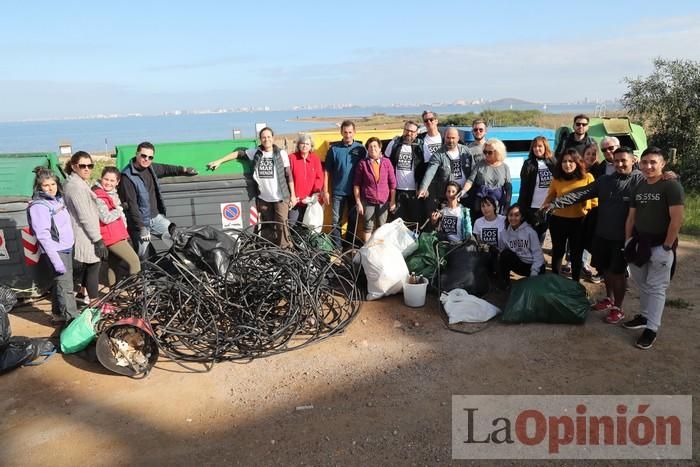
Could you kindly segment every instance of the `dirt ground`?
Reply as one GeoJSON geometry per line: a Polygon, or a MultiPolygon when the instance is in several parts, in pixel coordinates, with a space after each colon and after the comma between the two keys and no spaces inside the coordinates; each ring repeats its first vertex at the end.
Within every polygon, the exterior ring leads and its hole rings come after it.
{"type": "MultiPolygon", "coordinates": [[[[0,462],[1,466],[61,465],[542,465],[542,461],[452,461],[451,456],[451,395],[456,394],[682,394],[700,397],[700,321],[699,310],[700,243],[685,241],[681,243],[679,268],[668,295],[678,307],[667,307],[658,341],[651,351],[641,351],[632,346],[639,332],[604,324],[599,313],[591,312],[585,325],[507,325],[495,322],[470,335],[448,331],[442,322],[434,295],[424,309],[405,308],[400,295],[364,304],[357,320],[341,335],[301,350],[247,363],[222,363],[207,373],[193,373],[162,359],[146,380],[134,380],[109,373],[100,366],[75,356],[57,355],[43,366],[22,368],[0,377],[0,462]]],[[[11,320],[14,335],[47,336],[52,333],[45,302],[14,309],[11,320]]],[[[694,461],[663,462],[663,465],[699,465],[700,408],[693,407],[694,461]]],[[[569,462],[565,465],[653,465],[637,461],[569,462]]],[[[624,306],[629,317],[639,309],[634,285],[624,306]]],[[[602,286],[587,284],[592,295],[601,296],[602,286]]],[[[502,304],[506,297],[494,293],[486,298],[502,304]]]]}

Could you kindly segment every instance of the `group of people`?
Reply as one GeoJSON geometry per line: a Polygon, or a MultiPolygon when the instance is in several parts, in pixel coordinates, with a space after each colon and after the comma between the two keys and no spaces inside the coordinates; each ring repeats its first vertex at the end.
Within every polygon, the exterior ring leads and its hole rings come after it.
{"type": "Polygon", "coordinates": [[[347,218],[346,243],[353,245],[359,219],[363,220],[362,239],[368,239],[373,230],[391,219],[400,218],[408,223],[429,228],[432,215],[445,200],[445,191],[448,181],[459,183],[458,198],[460,205],[467,208],[466,225],[481,215],[480,198],[487,195],[497,200],[500,209],[509,204],[512,188],[508,166],[503,162],[506,156],[505,145],[499,140],[486,140],[486,122],[475,119],[472,128],[474,139],[469,145],[459,144],[459,134],[456,128],[449,128],[444,136],[438,130],[438,117],[434,112],[426,111],[421,116],[427,132],[418,138],[418,122],[406,121],[402,135],[391,140],[385,149],[378,138],[370,138],[363,144],[355,139],[355,123],[348,120],[340,124],[341,141],[331,144],[322,165],[314,150],[309,135],[301,135],[296,143],[295,152],[291,155],[274,144],[274,131],[266,127],[259,132],[260,147],[235,151],[207,164],[209,169],[216,170],[222,163],[244,157],[252,162],[257,191],[256,203],[260,221],[271,221],[260,233],[278,246],[290,246],[288,226],[300,221],[309,200],[331,204],[331,237],[336,247],[342,247],[341,222],[347,218]]]}
{"type": "Polygon", "coordinates": [[[497,139],[487,139],[487,123],[476,119],[472,125],[473,142],[461,144],[458,130],[451,127],[440,133],[437,114],[426,110],[421,117],[427,133],[418,136],[418,122],[406,121],[402,135],[391,140],[383,151],[380,139],[370,138],[364,145],[354,139],[355,124],[346,120],[340,125],[341,141],[330,146],[323,164],[313,152],[310,138],[303,134],[297,142],[296,152],[290,156],[273,144],[273,132],[268,127],[260,131],[260,147],[232,153],[208,164],[211,169],[240,156],[253,160],[253,175],[258,187],[257,205],[263,221],[275,221],[263,235],[280,246],[289,246],[287,226],[299,221],[308,200],[316,197],[332,207],[331,235],[337,248],[341,246],[341,220],[347,218],[347,241],[352,242],[356,219],[363,219],[363,240],[367,240],[373,230],[394,217],[427,230],[436,229],[443,239],[458,242],[473,236],[493,250],[493,272],[499,285],[507,288],[512,271],[523,276],[536,276],[546,271],[542,245],[548,230],[552,244],[552,272],[571,274],[572,280],[580,281],[583,275],[595,283],[605,280],[606,296],[594,305],[595,310],[606,311],[605,322],[616,325],[626,317],[622,309],[628,266],[642,293],[640,315],[624,323],[625,328],[645,328],[637,343],[640,348],[651,348],[659,327],[665,290],[669,282],[683,212],[683,191],[674,173],[662,173],[665,162],[660,148],[648,148],[638,162],[632,149],[621,145],[617,137],[605,136],[598,145],[588,134],[589,118],[583,114],[575,116],[572,131],[553,152],[545,136],[534,137],[520,173],[519,203],[511,205],[512,186],[505,144],[497,139]]]}
{"type": "MultiPolygon", "coordinates": [[[[487,123],[479,119],[472,123],[473,142],[462,144],[456,127],[438,131],[438,116],[430,110],[421,114],[426,133],[418,137],[419,123],[406,121],[402,135],[391,140],[383,151],[382,141],[372,136],[364,145],[355,139],[355,124],[348,120],[340,125],[341,141],[330,145],[323,164],[314,151],[312,139],[303,133],[297,140],[292,154],[274,144],[274,130],[264,127],[259,133],[260,146],[230,153],[207,164],[214,171],[223,163],[241,157],[251,162],[261,235],[277,246],[291,247],[289,226],[303,221],[309,203],[331,204],[331,237],[336,247],[341,248],[341,221],[347,219],[347,241],[354,244],[357,219],[363,221],[362,240],[368,240],[373,230],[394,217],[437,233],[443,239],[459,243],[473,237],[492,251],[494,277],[498,285],[507,289],[512,271],[521,276],[536,276],[546,272],[542,244],[549,229],[552,245],[551,271],[558,274],[569,270],[573,281],[585,276],[594,282],[605,281],[606,296],[594,305],[594,309],[607,312],[605,322],[615,325],[624,319],[623,305],[628,267],[640,290],[640,314],[622,324],[631,329],[645,328],[636,345],[645,350],[653,345],[661,320],[665,297],[675,262],[675,253],[683,212],[683,189],[672,172],[664,172],[665,160],[661,149],[652,146],[644,151],[639,162],[630,148],[622,146],[616,137],[604,137],[599,146],[588,134],[589,117],[577,114],[572,130],[553,153],[545,136],[534,137],[522,169],[518,204],[511,204],[512,187],[505,143],[497,139],[487,139],[487,123]]],[[[93,187],[88,186],[94,162],[86,152],[75,153],[66,167],[69,176],[62,191],[57,177],[45,169],[37,170],[34,199],[29,208],[30,221],[55,277],[53,310],[58,319],[69,320],[76,316],[74,292],[85,286],[90,299],[98,298],[98,279],[101,261],[108,260],[110,284],[116,280],[116,263],[125,261],[131,275],[139,272],[139,259],[147,258],[152,234],[168,242],[174,226],[166,217],[158,179],[165,176],[196,175],[195,169],[154,163],[155,148],[149,143],[140,143],[135,156],[121,172],[108,166],[93,187]]]]}
{"type": "Polygon", "coordinates": [[[99,299],[100,270],[103,262],[108,266],[107,283],[112,286],[123,274],[137,274],[141,268],[141,261],[149,257],[151,234],[169,243],[174,225],[165,216],[165,209],[158,181],[159,177],[198,174],[193,168],[153,163],[155,148],[151,143],[145,142],[139,145],[135,156],[121,172],[116,167],[105,167],[99,179],[91,184],[94,163],[91,155],[83,150],[74,153],[65,166],[66,181],[63,185],[52,170],[42,167],[35,168],[34,194],[27,210],[29,226],[41,248],[40,265],[52,279],[52,314],[54,322],[67,323],[78,316],[77,299],[87,305],[99,299]]]}
{"type": "MultiPolygon", "coordinates": [[[[625,315],[622,307],[626,292],[628,270],[637,284],[640,294],[640,313],[622,324],[627,329],[644,329],[635,344],[642,349],[649,349],[655,342],[665,302],[665,296],[675,264],[678,236],[682,222],[684,197],[683,190],[674,173],[663,170],[666,163],[662,150],[655,146],[644,150],[639,161],[630,147],[621,146],[617,137],[607,136],[602,139],[599,147],[588,134],[589,117],[578,114],[574,119],[574,131],[560,142],[557,154],[552,154],[545,139],[535,138],[521,172],[520,202],[541,241],[548,227],[552,243],[552,272],[561,272],[561,262],[567,250],[570,254],[572,279],[579,280],[581,272],[592,266],[601,274],[605,283],[606,296],[594,304],[593,309],[606,312],[604,319],[609,325],[624,321],[625,315]],[[599,161],[599,149],[605,160],[599,161]]],[[[589,277],[595,278],[596,274],[588,272],[589,277]]]]}

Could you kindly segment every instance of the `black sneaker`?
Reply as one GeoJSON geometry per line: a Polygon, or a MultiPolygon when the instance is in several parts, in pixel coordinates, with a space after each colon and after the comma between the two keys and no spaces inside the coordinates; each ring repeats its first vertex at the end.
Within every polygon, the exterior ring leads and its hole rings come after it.
{"type": "Polygon", "coordinates": [[[655,342],[657,333],[646,327],[645,329],[637,341],[636,346],[641,349],[646,350],[651,348],[655,342]]]}
{"type": "Polygon", "coordinates": [[[634,318],[623,323],[623,327],[627,329],[638,329],[645,328],[647,323],[647,319],[638,313],[634,318]]]}

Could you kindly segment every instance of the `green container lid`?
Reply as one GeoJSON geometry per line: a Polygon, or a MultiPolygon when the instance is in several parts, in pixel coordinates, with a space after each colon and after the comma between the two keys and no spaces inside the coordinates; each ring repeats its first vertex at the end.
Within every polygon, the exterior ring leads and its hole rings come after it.
{"type": "Polygon", "coordinates": [[[33,187],[35,175],[33,171],[38,165],[52,169],[62,181],[63,174],[59,167],[58,159],[55,153],[12,153],[10,154],[0,154],[0,197],[31,197],[33,193],[33,187]]]}
{"type": "MultiPolygon", "coordinates": [[[[201,175],[211,175],[240,174],[251,171],[250,164],[244,161],[234,160],[221,165],[215,172],[207,170],[207,164],[212,161],[218,159],[235,150],[253,148],[259,143],[254,139],[238,139],[236,140],[202,141],[169,143],[153,143],[155,147],[155,157],[154,162],[195,168],[201,175]]],[[[117,166],[121,171],[135,155],[137,145],[118,145],[116,149],[117,166]]]]}

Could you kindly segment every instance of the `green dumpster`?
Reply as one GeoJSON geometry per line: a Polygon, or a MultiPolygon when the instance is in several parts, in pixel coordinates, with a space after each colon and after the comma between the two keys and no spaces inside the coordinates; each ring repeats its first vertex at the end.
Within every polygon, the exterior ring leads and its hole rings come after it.
{"type": "MultiPolygon", "coordinates": [[[[159,181],[167,218],[181,228],[196,225],[208,225],[224,231],[247,228],[257,220],[254,208],[251,217],[251,208],[254,207],[255,185],[252,179],[252,167],[247,159],[229,161],[223,164],[215,171],[206,170],[207,163],[220,158],[234,150],[253,148],[259,143],[253,139],[235,140],[185,142],[173,143],[153,143],[155,147],[155,158],[153,162],[193,167],[200,173],[196,176],[163,177],[159,181]]],[[[136,153],[137,145],[121,145],[116,147],[117,167],[122,168],[126,166],[136,153]]],[[[159,239],[153,238],[153,246],[159,251],[166,247],[159,239]]]]}
{"type": "MultiPolygon", "coordinates": [[[[154,162],[159,163],[194,167],[202,175],[214,174],[206,168],[208,162],[220,158],[234,150],[253,148],[259,143],[254,139],[241,139],[239,140],[223,140],[167,143],[153,143],[155,147],[155,158],[154,162]]],[[[116,146],[117,167],[122,170],[135,155],[137,146],[138,145],[122,145],[116,146]]],[[[241,174],[250,169],[244,162],[230,161],[216,170],[216,175],[235,174],[241,174]]]]}

